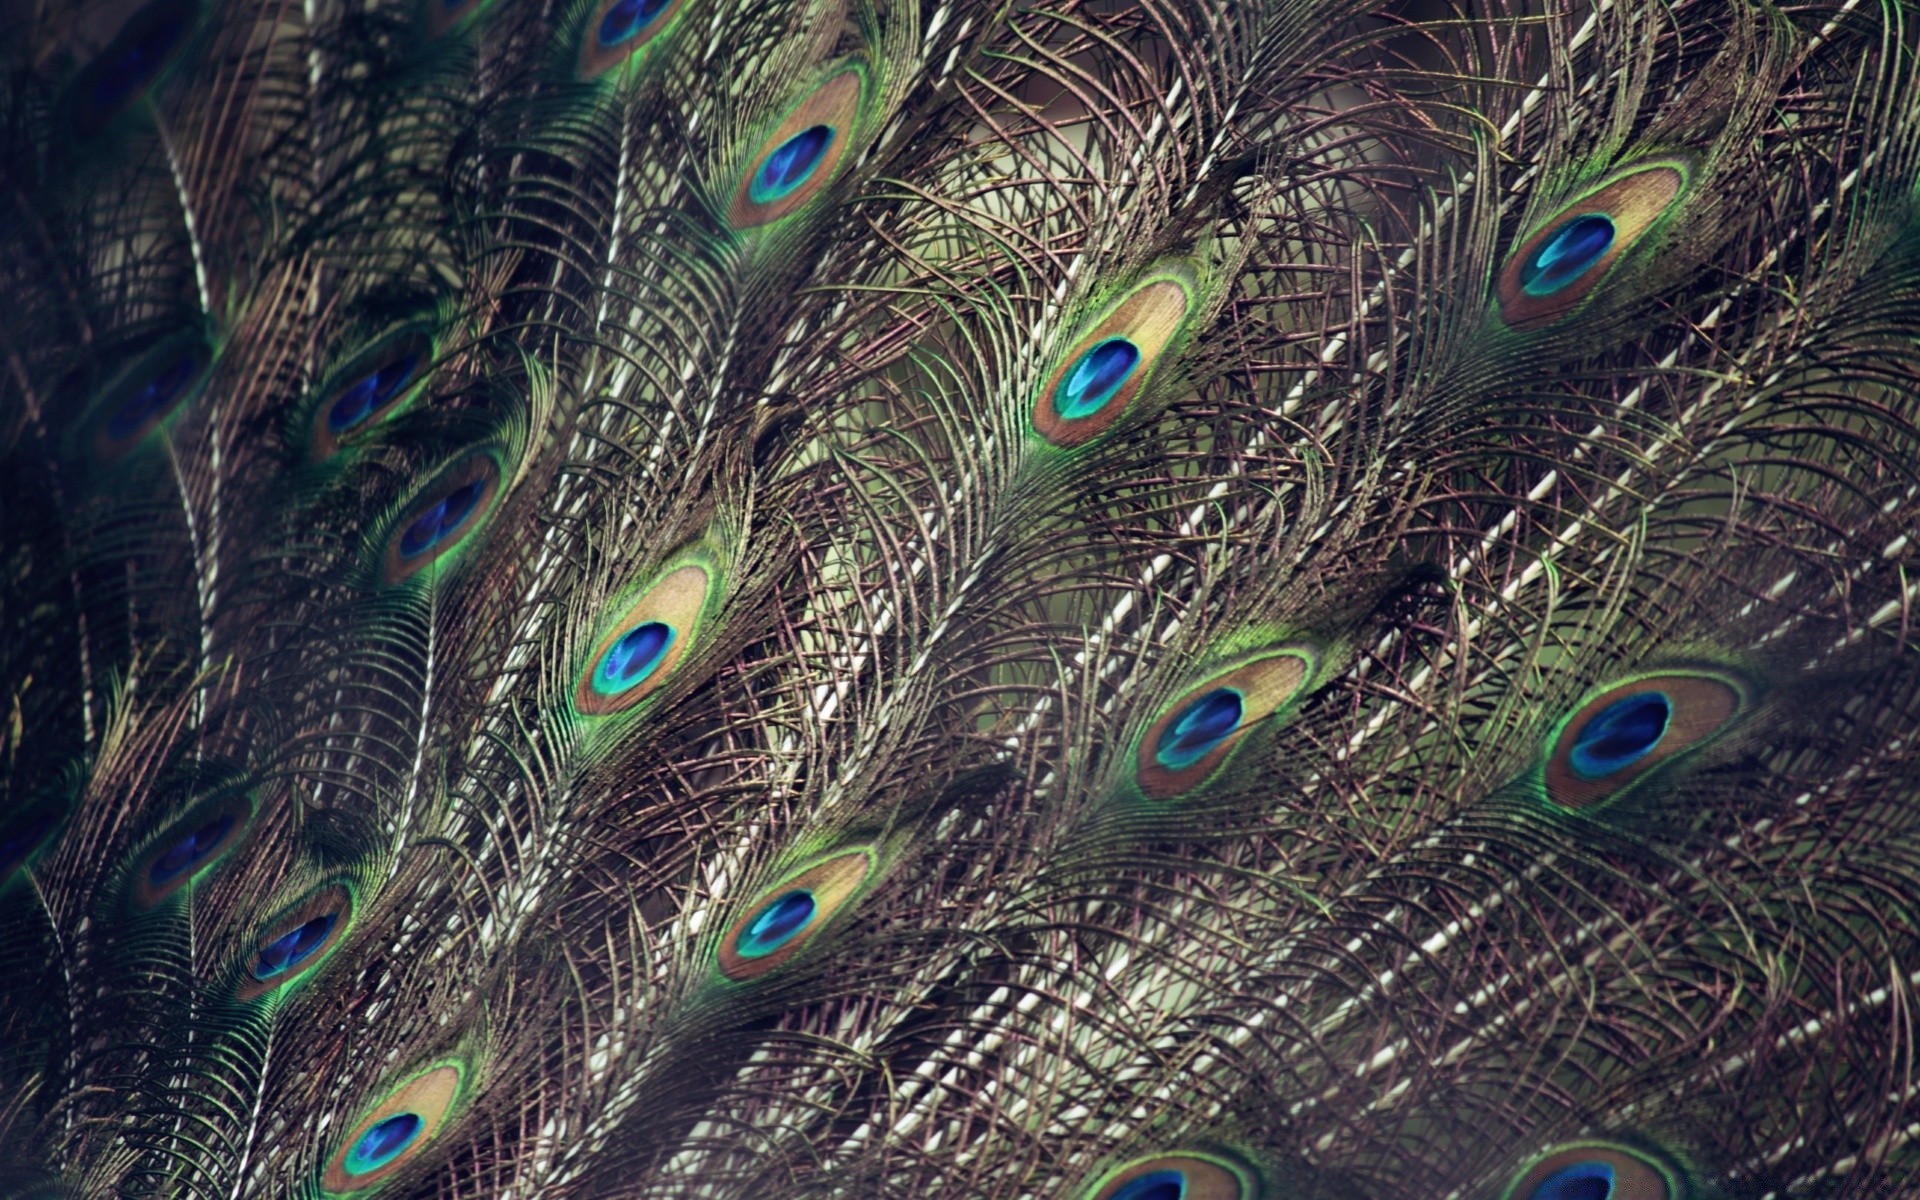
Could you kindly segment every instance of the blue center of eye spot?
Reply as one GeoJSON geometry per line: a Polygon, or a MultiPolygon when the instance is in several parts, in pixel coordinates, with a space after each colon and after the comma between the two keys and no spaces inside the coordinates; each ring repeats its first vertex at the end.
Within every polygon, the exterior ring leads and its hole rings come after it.
{"type": "Polygon", "coordinates": [[[627,632],[611,645],[603,657],[596,672],[595,684],[598,690],[608,694],[627,690],[648,678],[664,659],[676,636],[675,631],[671,626],[659,621],[648,621],[627,632]]]}
{"type": "Polygon", "coordinates": [[[265,980],[286,972],[308,958],[322,946],[338,920],[338,914],[328,913],[313,918],[260,947],[253,973],[256,979],[265,980]]]}
{"type": "Polygon", "coordinates": [[[780,199],[792,192],[808,179],[823,160],[835,136],[835,131],[831,126],[820,124],[805,129],[785,140],[768,155],[756,173],[750,189],[750,199],[757,203],[764,203],[780,199]]]}
{"type": "Polygon", "coordinates": [[[230,814],[224,814],[199,828],[177,842],[153,864],[149,871],[149,883],[157,887],[168,883],[194,867],[222,841],[234,827],[235,817],[230,814]]]}
{"type": "Polygon", "coordinates": [[[655,20],[668,6],[671,0],[621,0],[607,11],[598,28],[597,38],[601,46],[611,48],[634,38],[655,20]]]}
{"type": "Polygon", "coordinates": [[[1667,696],[1659,692],[1644,692],[1620,699],[1590,718],[1577,736],[1569,755],[1569,762],[1576,775],[1589,781],[1604,778],[1634,764],[1658,746],[1667,731],[1673,708],[1667,696]]]}
{"type": "Polygon", "coordinates": [[[424,1127],[424,1120],[416,1113],[406,1112],[388,1117],[376,1123],[363,1134],[350,1151],[344,1164],[349,1174],[362,1174],[385,1166],[406,1149],[418,1136],[424,1127]]]}
{"type": "Polygon", "coordinates": [[[20,865],[31,854],[54,823],[54,818],[43,813],[29,820],[26,824],[0,839],[0,877],[4,876],[20,865]]]}
{"type": "Polygon", "coordinates": [[[341,392],[328,412],[327,422],[330,430],[337,434],[357,426],[371,414],[391,401],[411,380],[418,365],[418,356],[409,354],[386,363],[354,382],[341,392]]]}
{"type": "Polygon", "coordinates": [[[1614,1193],[1615,1173],[1612,1165],[1599,1161],[1590,1161],[1572,1164],[1557,1171],[1543,1180],[1534,1190],[1529,1200],[1610,1200],[1614,1193]]]}
{"type": "Polygon", "coordinates": [[[188,25],[182,14],[175,12],[155,21],[119,50],[111,64],[104,65],[101,78],[92,87],[89,98],[96,109],[109,110],[118,107],[149,83],[184,37],[188,25]]]}
{"type": "Polygon", "coordinates": [[[1056,394],[1055,408],[1063,419],[1077,419],[1096,413],[1110,401],[1136,369],[1142,357],[1138,347],[1125,337],[1115,337],[1101,341],[1083,354],[1062,379],[1056,394]]]}
{"type": "Polygon", "coordinates": [[[1163,767],[1174,770],[1183,769],[1198,761],[1238,729],[1244,715],[1244,695],[1234,688],[1216,688],[1193,701],[1163,730],[1156,748],[1156,761],[1163,767]]]}
{"type": "Polygon", "coordinates": [[[1131,1180],[1113,1193],[1111,1200],[1183,1200],[1187,1192],[1187,1177],[1181,1170],[1169,1169],[1151,1172],[1131,1180]]]}
{"type": "Polygon", "coordinates": [[[107,427],[107,436],[117,442],[140,432],[155,416],[164,412],[175,403],[198,372],[200,363],[198,354],[189,353],[175,360],[130,397],[116,410],[107,427]]]}
{"type": "Polygon", "coordinates": [[[1615,239],[1615,225],[1611,218],[1603,214],[1583,214],[1564,223],[1540,244],[1522,267],[1519,280],[1526,295],[1537,297],[1548,296],[1567,286],[1589,269],[1607,253],[1615,239]]]}
{"type": "Polygon", "coordinates": [[[738,939],[735,951],[743,958],[757,958],[772,953],[796,936],[810,924],[817,911],[816,901],[810,892],[796,889],[783,894],[767,905],[751,920],[738,939]]]}
{"type": "Polygon", "coordinates": [[[477,480],[452,491],[427,509],[411,523],[402,536],[398,550],[403,558],[415,557],[443,541],[471,515],[486,490],[486,481],[477,480]]]}

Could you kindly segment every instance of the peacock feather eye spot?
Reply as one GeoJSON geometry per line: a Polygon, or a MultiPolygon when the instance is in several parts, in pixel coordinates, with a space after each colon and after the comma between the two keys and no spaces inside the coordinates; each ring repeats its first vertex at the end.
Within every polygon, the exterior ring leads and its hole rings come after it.
{"type": "Polygon", "coordinates": [[[1178,1170],[1160,1170],[1141,1176],[1128,1182],[1112,1195],[1111,1200],[1184,1200],[1187,1193],[1187,1177],[1185,1172],[1178,1170]]]}
{"type": "Polygon", "coordinates": [[[598,28],[597,37],[601,46],[608,48],[616,47],[636,37],[659,17],[669,6],[671,0],[620,0],[607,11],[598,28]]]}
{"type": "MultiPolygon", "coordinates": [[[[662,39],[674,24],[687,0],[601,0],[587,15],[578,35],[578,48],[574,69],[575,77],[582,82],[599,79],[625,66],[635,70],[650,59],[650,48],[662,39]]],[[[631,78],[631,70],[615,77],[631,78]]]]}
{"type": "Polygon", "coordinates": [[[26,820],[0,836],[0,880],[5,880],[26,863],[40,847],[57,822],[57,815],[42,811],[30,815],[26,820]]]}
{"type": "Polygon", "coordinates": [[[353,1144],[346,1158],[346,1170],[352,1174],[363,1174],[387,1165],[417,1139],[426,1124],[421,1116],[412,1112],[404,1112],[384,1118],[373,1125],[353,1144]]]}
{"type": "Polygon", "coordinates": [[[172,823],[147,848],[132,870],[131,899],[136,908],[151,909],[186,884],[240,842],[253,813],[251,798],[244,792],[229,791],[208,804],[199,805],[172,823]]]}
{"type": "Polygon", "coordinates": [[[1134,761],[1134,783],[1151,800],[1170,800],[1194,790],[1221,770],[1250,729],[1290,704],[1304,691],[1318,660],[1316,650],[1307,646],[1292,646],[1267,652],[1213,676],[1163,708],[1141,736],[1134,761]]]}
{"type": "Polygon", "coordinates": [[[349,432],[363,423],[374,413],[392,402],[406,385],[411,382],[420,362],[417,354],[404,354],[399,357],[381,365],[351,383],[339,393],[329,408],[326,419],[329,430],[336,435],[349,432]]]}
{"type": "Polygon", "coordinates": [[[1520,281],[1525,294],[1535,297],[1550,296],[1569,285],[1594,266],[1613,245],[1616,231],[1614,221],[1606,214],[1588,213],[1569,220],[1550,233],[1525,261],[1520,272],[1520,281]]]}
{"type": "Polygon", "coordinates": [[[1100,342],[1085,352],[1070,369],[1060,385],[1055,408],[1063,419],[1073,420],[1082,418],[1097,412],[1111,400],[1139,365],[1142,356],[1138,347],[1126,337],[1113,337],[1100,342]]]}
{"type": "Polygon", "coordinates": [[[1251,1172],[1239,1161],[1219,1154],[1191,1151],[1136,1160],[1104,1176],[1095,1187],[1083,1195],[1086,1200],[1251,1200],[1259,1189],[1251,1172]]]}
{"type": "Polygon", "coordinates": [[[24,860],[37,842],[42,830],[29,827],[0,836],[0,872],[7,872],[24,860]]]}
{"type": "Polygon", "coordinates": [[[1590,1141],[1561,1146],[1537,1158],[1502,1194],[1501,1200],[1682,1200],[1691,1193],[1678,1166],[1647,1150],[1614,1142],[1590,1141]]]}
{"type": "Polygon", "coordinates": [[[749,195],[754,203],[767,203],[784,198],[808,180],[821,164],[836,135],[833,127],[817,123],[789,137],[768,154],[757,171],[749,195]]]}
{"type": "Polygon", "coordinates": [[[1051,445],[1070,450],[1104,435],[1132,408],[1156,370],[1159,359],[1178,341],[1192,318],[1196,287],[1184,264],[1176,263],[1138,283],[1065,349],[1034,394],[1031,416],[1032,430],[1051,445]]]}
{"type": "Polygon", "coordinates": [[[697,560],[667,569],[633,599],[624,604],[585,658],[573,694],[574,708],[583,715],[601,717],[631,709],[666,684],[691,646],[697,643],[703,615],[714,597],[716,572],[697,560]]]}
{"type": "Polygon", "coordinates": [[[1503,323],[1511,329],[1528,330],[1553,324],[1580,306],[1612,276],[1624,257],[1643,250],[1677,208],[1692,169],[1684,159],[1670,159],[1637,164],[1614,175],[1610,180],[1575,198],[1514,247],[1495,278],[1494,291],[1503,323]]]}
{"type": "Polygon", "coordinates": [[[96,107],[102,109],[116,108],[135,95],[150,82],[184,38],[188,23],[180,13],[168,13],[165,18],[150,24],[124,45],[116,47],[110,60],[103,65],[102,76],[93,86],[90,97],[96,107]]]}
{"type": "Polygon", "coordinates": [[[434,502],[409,525],[401,536],[399,550],[402,558],[413,558],[436,546],[458,531],[475,510],[486,490],[486,482],[477,480],[458,487],[434,502]]]}
{"type": "Polygon", "coordinates": [[[441,473],[437,480],[421,490],[414,501],[400,512],[388,529],[384,559],[384,581],[391,584],[413,576],[466,543],[470,535],[481,526],[495,506],[500,490],[501,469],[491,454],[477,451],[441,473]]]}
{"type": "Polygon", "coordinates": [[[118,33],[76,76],[63,102],[71,132],[83,142],[102,132],[160,81],[187,42],[200,13],[191,0],[155,0],[128,18],[118,33]]]}
{"type": "Polygon", "coordinates": [[[330,1155],[320,1178],[323,1191],[333,1195],[360,1194],[398,1174],[436,1139],[448,1122],[455,1118],[468,1089],[468,1061],[456,1058],[435,1064],[404,1080],[350,1126],[330,1155]]]}
{"type": "Polygon", "coordinates": [[[675,639],[675,630],[662,621],[647,621],[630,630],[619,638],[604,654],[595,673],[594,687],[601,695],[614,695],[632,688],[647,679],[661,664],[675,639]]]}
{"type": "Polygon", "coordinates": [[[379,338],[339,366],[330,369],[322,385],[319,402],[306,419],[309,455],[315,461],[325,460],[339,450],[346,441],[400,411],[421,392],[435,359],[437,342],[429,328],[414,323],[379,338]]]}
{"type": "Polygon", "coordinates": [[[88,447],[96,464],[110,467],[131,455],[144,441],[187,404],[203,382],[212,359],[212,347],[198,333],[172,336],[137,358],[105,387],[87,423],[88,447]]]}
{"type": "Polygon", "coordinates": [[[738,952],[742,958],[760,958],[775,951],[798,935],[812,921],[818,907],[812,894],[805,890],[795,890],[786,893],[765,906],[750,921],[739,939],[738,952]]]}
{"type": "Polygon", "coordinates": [[[1598,1160],[1580,1162],[1561,1168],[1542,1180],[1534,1190],[1528,1200],[1612,1200],[1616,1175],[1612,1165],[1598,1160]]]}
{"type": "Polygon", "coordinates": [[[1576,736],[1570,755],[1570,762],[1576,775],[1588,780],[1600,779],[1624,769],[1641,760],[1657,746],[1665,735],[1672,715],[1672,704],[1664,694],[1656,691],[1629,696],[1612,704],[1587,721],[1576,736]]]}
{"type": "Polygon", "coordinates": [[[869,850],[857,849],[832,856],[774,886],[749,903],[742,916],[735,919],[721,939],[717,962],[721,975],[738,983],[752,980],[772,972],[790,960],[827,925],[830,918],[848,904],[873,872],[875,862],[869,850]]]}
{"type": "Polygon", "coordinates": [[[147,880],[150,886],[157,889],[179,878],[204,862],[223,845],[237,823],[237,817],[230,813],[223,813],[180,839],[154,861],[148,872],[147,880]]]}
{"type": "Polygon", "coordinates": [[[318,888],[299,903],[265,926],[247,959],[238,990],[238,998],[247,1002],[266,995],[315,969],[348,932],[355,898],[349,885],[337,882],[318,888]]]}
{"type": "Polygon", "coordinates": [[[724,220],[737,233],[762,227],[802,211],[831,185],[854,143],[868,89],[865,66],[850,63],[803,95],[741,160],[746,166],[732,185],[732,194],[724,212],[724,220]]]}
{"type": "Polygon", "coordinates": [[[114,441],[123,441],[136,435],[157,418],[168,412],[181,397],[197,374],[201,364],[199,356],[189,351],[172,360],[121,404],[112,414],[106,426],[106,436],[114,441]]]}
{"type": "Polygon", "coordinates": [[[1666,670],[1638,677],[1605,689],[1582,704],[1557,727],[1543,775],[1547,799],[1565,808],[1580,809],[1613,799],[1648,772],[1714,738],[1751,707],[1749,686],[1733,675],[1703,668],[1666,670]]]}
{"type": "Polygon", "coordinates": [[[1192,765],[1221,743],[1240,726],[1245,711],[1244,694],[1231,687],[1209,691],[1183,709],[1161,735],[1154,759],[1169,770],[1180,770],[1192,765]]]}
{"type": "Polygon", "coordinates": [[[256,980],[266,981],[295,968],[313,956],[326,942],[338,920],[338,913],[326,913],[312,918],[260,946],[253,973],[256,980]]]}

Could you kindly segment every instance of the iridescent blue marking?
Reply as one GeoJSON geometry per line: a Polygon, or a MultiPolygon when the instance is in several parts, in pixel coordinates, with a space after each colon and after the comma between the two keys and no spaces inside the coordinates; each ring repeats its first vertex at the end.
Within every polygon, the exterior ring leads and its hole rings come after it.
{"type": "Polygon", "coordinates": [[[807,180],[822,162],[835,136],[832,126],[821,124],[804,129],[785,140],[768,155],[756,173],[749,190],[750,199],[756,203],[765,203],[781,199],[792,192],[807,180]]]}
{"type": "Polygon", "coordinates": [[[1572,1164],[1557,1171],[1540,1182],[1527,1200],[1610,1200],[1614,1193],[1615,1173],[1611,1165],[1597,1160],[1572,1164]]]}
{"type": "Polygon", "coordinates": [[[1187,1192],[1187,1179],[1184,1172],[1176,1169],[1168,1169],[1151,1172],[1131,1180],[1112,1194],[1110,1200],[1183,1200],[1187,1192]]]}
{"type": "Polygon", "coordinates": [[[121,441],[136,434],[156,416],[168,410],[178,399],[200,370],[200,355],[190,352],[172,362],[119,407],[109,421],[106,432],[110,440],[121,441]]]}
{"type": "Polygon", "coordinates": [[[399,553],[404,558],[415,557],[434,547],[459,528],[476,507],[487,488],[486,480],[477,480],[452,491],[429,508],[410,525],[400,538],[399,553]]]}
{"type": "Polygon", "coordinates": [[[116,109],[149,84],[184,38],[188,25],[185,15],[176,11],[153,23],[119,51],[113,62],[99,64],[100,77],[89,92],[89,99],[96,110],[108,111],[116,109]]]}
{"type": "Polygon", "coordinates": [[[1566,222],[1540,244],[1521,269],[1519,279],[1525,294],[1536,297],[1548,296],[1571,284],[1606,254],[1615,239],[1615,226],[1611,218],[1602,214],[1584,214],[1566,222]]]}
{"type": "Polygon", "coordinates": [[[784,894],[765,906],[743,930],[737,941],[736,952],[742,958],[763,958],[789,942],[809,925],[816,914],[817,906],[812,894],[804,890],[794,890],[784,894]]]}
{"type": "Polygon", "coordinates": [[[1183,769],[1200,760],[1239,728],[1244,712],[1244,696],[1236,688],[1216,688],[1192,702],[1163,730],[1156,748],[1156,761],[1163,767],[1173,770],[1183,769]]]}
{"type": "Polygon", "coordinates": [[[344,1164],[347,1174],[356,1175],[374,1171],[388,1164],[414,1142],[424,1127],[424,1120],[416,1113],[406,1112],[390,1116],[376,1123],[365,1132],[348,1153],[344,1164]]]}
{"type": "Polygon", "coordinates": [[[253,974],[256,979],[265,981],[279,975],[297,966],[317,951],[324,943],[338,920],[338,914],[330,913],[314,917],[270,942],[260,947],[253,974]]]}
{"type": "Polygon", "coordinates": [[[149,884],[156,888],[166,885],[199,865],[230,833],[237,820],[232,814],[223,814],[192,832],[176,843],[152,865],[149,871],[149,884]]]}
{"type": "Polygon", "coordinates": [[[329,410],[327,420],[329,429],[336,434],[349,430],[366,420],[368,416],[390,402],[412,380],[419,361],[418,356],[409,354],[380,366],[342,391],[329,410]]]}
{"type": "Polygon", "coordinates": [[[597,37],[601,47],[612,48],[632,39],[653,23],[670,4],[672,0],[621,0],[605,13],[598,30],[597,37]]]}
{"type": "Polygon", "coordinates": [[[609,647],[595,671],[594,686],[599,693],[610,695],[627,690],[648,678],[664,659],[676,636],[673,627],[658,621],[648,621],[630,630],[609,647]]]}
{"type": "Polygon", "coordinates": [[[43,812],[29,819],[26,824],[0,839],[0,878],[4,878],[29,858],[55,822],[55,818],[43,812]]]}
{"type": "Polygon", "coordinates": [[[1667,696],[1659,692],[1645,692],[1626,697],[1611,704],[1590,719],[1577,736],[1569,755],[1569,763],[1575,774],[1584,780],[1598,780],[1629,767],[1652,751],[1666,735],[1673,708],[1667,696]]]}
{"type": "Polygon", "coordinates": [[[1137,368],[1142,356],[1137,346],[1126,338],[1117,337],[1103,340],[1085,352],[1067,373],[1058,387],[1055,398],[1055,409],[1063,419],[1077,419],[1096,413],[1110,401],[1137,368]]]}

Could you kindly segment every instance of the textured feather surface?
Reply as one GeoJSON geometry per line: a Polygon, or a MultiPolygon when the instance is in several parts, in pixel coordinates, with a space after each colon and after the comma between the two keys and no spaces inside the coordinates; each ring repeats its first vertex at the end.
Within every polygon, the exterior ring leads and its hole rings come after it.
{"type": "Polygon", "coordinates": [[[726,1197],[1132,1200],[1725,1200],[1920,1196],[1920,662],[1913,625],[1920,460],[1920,20],[1899,0],[1129,0],[325,0],[9,0],[0,268],[0,1121],[0,1197],[726,1197]]]}

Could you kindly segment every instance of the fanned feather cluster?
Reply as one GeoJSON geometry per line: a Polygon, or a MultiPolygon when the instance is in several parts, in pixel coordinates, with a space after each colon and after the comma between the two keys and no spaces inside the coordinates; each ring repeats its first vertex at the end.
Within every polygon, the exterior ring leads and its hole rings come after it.
{"type": "Polygon", "coordinates": [[[9,0],[0,54],[0,1187],[4,1200],[111,1197],[768,1200],[1747,1200],[1920,1194],[1920,15],[1899,0],[217,0],[9,0]]]}

